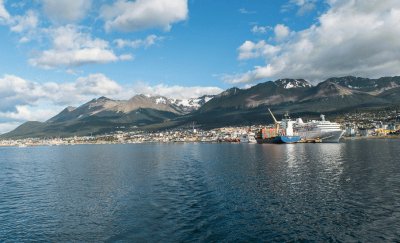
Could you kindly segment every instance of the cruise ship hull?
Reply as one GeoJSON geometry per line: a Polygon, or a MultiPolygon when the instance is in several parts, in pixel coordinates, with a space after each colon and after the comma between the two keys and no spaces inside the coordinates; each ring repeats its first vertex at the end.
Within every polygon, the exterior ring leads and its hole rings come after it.
{"type": "Polygon", "coordinates": [[[341,130],[329,131],[322,131],[318,130],[320,131],[307,131],[301,132],[303,131],[298,131],[298,133],[302,139],[307,140],[319,139],[324,143],[338,143],[340,139],[343,135],[345,131],[341,130]]]}

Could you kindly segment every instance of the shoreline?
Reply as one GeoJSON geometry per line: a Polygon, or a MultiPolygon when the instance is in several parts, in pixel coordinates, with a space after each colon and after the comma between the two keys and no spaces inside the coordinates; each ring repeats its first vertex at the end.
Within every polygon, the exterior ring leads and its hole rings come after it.
{"type": "MultiPolygon", "coordinates": [[[[175,141],[168,142],[150,141],[145,142],[103,142],[93,143],[89,142],[73,143],[50,144],[49,143],[37,144],[19,144],[21,145],[11,144],[13,145],[0,144],[0,147],[13,147],[17,148],[36,147],[43,147],[64,146],[87,145],[111,145],[134,144],[173,144],[196,143],[219,144],[241,144],[239,143],[220,142],[202,141],[175,141]]],[[[394,139],[400,139],[400,135],[392,135],[388,136],[373,136],[363,137],[359,136],[355,137],[342,137],[342,141],[361,140],[365,140],[394,139]]],[[[245,144],[252,144],[250,143],[242,143],[245,144]]]]}
{"type": "Polygon", "coordinates": [[[386,135],[384,136],[364,136],[348,137],[342,137],[343,140],[355,140],[372,139],[400,139],[400,135],[386,135]]]}

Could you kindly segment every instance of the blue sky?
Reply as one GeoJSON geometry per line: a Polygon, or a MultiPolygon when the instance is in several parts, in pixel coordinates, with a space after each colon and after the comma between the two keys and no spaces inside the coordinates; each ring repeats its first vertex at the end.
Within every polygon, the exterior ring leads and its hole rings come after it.
{"type": "Polygon", "coordinates": [[[196,97],[205,94],[215,94],[233,86],[245,88],[260,82],[282,78],[304,78],[316,83],[328,77],[352,75],[368,77],[399,75],[400,3],[394,0],[237,0],[82,0],[45,0],[23,1],[0,0],[0,99],[0,133],[7,131],[28,120],[46,120],[68,105],[75,106],[102,95],[117,99],[127,99],[135,94],[142,93],[179,98],[196,97]]]}
{"type": "Polygon", "coordinates": [[[46,49],[51,45],[51,41],[44,36],[34,37],[27,43],[20,44],[19,40],[26,33],[17,33],[10,31],[6,25],[0,28],[2,38],[0,47],[1,51],[8,58],[1,58],[0,74],[14,74],[37,82],[50,81],[73,81],[77,74],[81,75],[100,72],[121,83],[130,83],[139,80],[152,84],[163,83],[171,85],[193,86],[193,85],[229,87],[229,83],[221,82],[220,75],[243,71],[252,67],[253,62],[241,62],[237,60],[237,49],[246,39],[259,40],[270,38],[274,34],[272,29],[264,33],[255,34],[250,31],[256,26],[272,28],[278,24],[284,24],[295,30],[303,29],[315,22],[316,15],[322,4],[315,3],[315,8],[301,15],[296,14],[299,8],[295,3],[279,1],[251,1],[236,0],[230,1],[192,0],[188,2],[188,12],[187,17],[172,24],[170,30],[166,30],[161,27],[150,27],[142,30],[125,32],[117,30],[106,32],[104,28],[104,22],[98,16],[103,5],[113,3],[113,1],[92,2],[91,8],[81,20],[67,21],[60,23],[52,22],[43,10],[43,3],[36,1],[32,3],[20,2],[25,4],[21,7],[12,6],[15,1],[6,1],[5,6],[10,15],[20,15],[33,10],[37,14],[38,22],[38,28],[55,28],[70,24],[80,27],[82,32],[90,35],[94,38],[98,38],[108,41],[116,53],[133,55],[135,59],[126,61],[108,62],[104,64],[91,64],[76,66],[55,66],[50,69],[33,66],[28,61],[35,51],[46,49]],[[150,35],[155,35],[161,38],[157,43],[150,47],[127,48],[121,49],[113,47],[113,41],[117,39],[135,40],[144,39],[150,35]],[[71,75],[65,71],[73,71],[77,72],[71,75]]]}

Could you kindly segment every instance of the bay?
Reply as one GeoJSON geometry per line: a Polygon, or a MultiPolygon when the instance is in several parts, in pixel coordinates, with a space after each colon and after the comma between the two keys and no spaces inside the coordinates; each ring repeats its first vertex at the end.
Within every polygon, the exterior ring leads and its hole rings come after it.
{"type": "Polygon", "coordinates": [[[204,241],[369,241],[400,241],[400,140],[355,140],[334,144],[291,144],[287,145],[227,144],[152,144],[118,145],[93,145],[11,148],[0,148],[0,241],[20,242],[25,241],[90,241],[173,242],[204,241]]]}

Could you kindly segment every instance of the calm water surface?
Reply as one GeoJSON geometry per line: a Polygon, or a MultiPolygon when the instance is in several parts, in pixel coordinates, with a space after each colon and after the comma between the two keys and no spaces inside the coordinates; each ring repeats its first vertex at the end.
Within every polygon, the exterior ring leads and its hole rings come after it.
{"type": "Polygon", "coordinates": [[[20,148],[0,148],[0,241],[137,241],[160,241],[165,242],[188,241],[288,241],[297,240],[326,241],[362,241],[375,242],[400,240],[400,140],[362,140],[335,144],[259,145],[229,144],[114,145],[96,145],[20,148]]]}

